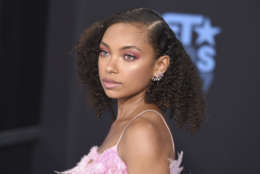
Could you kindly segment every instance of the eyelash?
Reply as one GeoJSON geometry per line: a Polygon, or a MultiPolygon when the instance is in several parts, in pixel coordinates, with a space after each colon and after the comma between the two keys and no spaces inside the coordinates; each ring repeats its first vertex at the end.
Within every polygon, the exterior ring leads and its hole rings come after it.
{"type": "Polygon", "coordinates": [[[127,57],[125,56],[133,58],[131,59],[127,59],[128,61],[132,61],[136,59],[136,56],[131,55],[129,54],[125,54],[124,57],[127,57]]]}
{"type": "MultiPolygon", "coordinates": [[[[136,56],[135,56],[128,54],[124,54],[124,58],[127,57],[132,57],[130,58],[126,58],[127,61],[132,61],[136,59],[136,56]]],[[[102,53],[107,54],[108,54],[108,52],[104,50],[100,49],[99,52],[99,56],[104,57],[107,55],[102,55],[102,53]]]]}
{"type": "Polygon", "coordinates": [[[100,49],[99,52],[99,56],[103,57],[106,56],[101,54],[103,53],[107,54],[108,52],[104,50],[100,49]]]}

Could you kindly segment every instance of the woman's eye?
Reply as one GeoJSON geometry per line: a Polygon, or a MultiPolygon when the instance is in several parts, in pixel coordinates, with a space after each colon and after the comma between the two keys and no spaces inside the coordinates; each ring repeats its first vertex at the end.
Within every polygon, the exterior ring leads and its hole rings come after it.
{"type": "Polygon", "coordinates": [[[104,57],[108,55],[108,52],[104,50],[100,50],[99,52],[99,56],[100,56],[104,57]]]}
{"type": "Polygon", "coordinates": [[[124,58],[131,61],[135,59],[136,57],[132,55],[127,54],[123,56],[126,57],[124,58]]]}

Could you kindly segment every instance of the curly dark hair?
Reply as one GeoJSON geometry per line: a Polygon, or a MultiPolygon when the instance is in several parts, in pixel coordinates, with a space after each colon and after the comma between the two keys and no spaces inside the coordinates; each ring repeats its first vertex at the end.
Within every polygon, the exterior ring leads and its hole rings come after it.
{"type": "Polygon", "coordinates": [[[109,26],[116,23],[140,23],[147,27],[149,41],[154,49],[157,58],[163,55],[168,55],[170,58],[170,64],[162,79],[155,82],[151,80],[145,96],[145,102],[156,104],[162,112],[166,112],[168,108],[171,111],[170,118],[174,120],[176,127],[185,129],[194,134],[200,127],[202,122],[205,118],[206,98],[202,89],[202,82],[200,78],[198,70],[186,52],[183,46],[174,33],[169,27],[162,17],[155,10],[144,8],[135,8],[122,12],[116,13],[110,17],[93,24],[85,30],[75,47],[77,59],[78,72],[79,78],[82,84],[87,86],[89,95],[87,100],[95,109],[98,117],[100,117],[105,110],[111,111],[115,120],[116,117],[113,111],[113,100],[107,97],[103,89],[99,80],[98,69],[98,64],[99,45],[104,33],[109,26]]]}

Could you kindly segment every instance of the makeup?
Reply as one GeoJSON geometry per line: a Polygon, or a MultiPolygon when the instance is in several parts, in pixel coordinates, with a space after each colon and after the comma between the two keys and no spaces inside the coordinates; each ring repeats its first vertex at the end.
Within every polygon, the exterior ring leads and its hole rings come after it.
{"type": "Polygon", "coordinates": [[[122,83],[109,79],[106,78],[102,79],[102,82],[105,88],[110,89],[115,88],[122,85],[120,84],[122,83]]]}

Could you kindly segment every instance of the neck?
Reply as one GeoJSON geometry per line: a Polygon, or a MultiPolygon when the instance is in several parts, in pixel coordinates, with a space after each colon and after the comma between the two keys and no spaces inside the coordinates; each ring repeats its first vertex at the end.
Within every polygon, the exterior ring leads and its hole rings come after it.
{"type": "Polygon", "coordinates": [[[116,121],[125,120],[131,119],[133,117],[138,113],[145,109],[152,108],[157,109],[158,111],[158,107],[157,107],[153,104],[147,104],[144,99],[145,97],[145,92],[142,92],[138,94],[127,98],[122,98],[117,100],[117,116],[116,121]]]}

